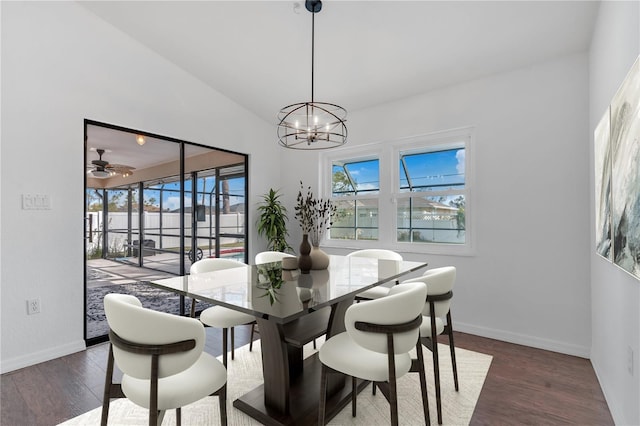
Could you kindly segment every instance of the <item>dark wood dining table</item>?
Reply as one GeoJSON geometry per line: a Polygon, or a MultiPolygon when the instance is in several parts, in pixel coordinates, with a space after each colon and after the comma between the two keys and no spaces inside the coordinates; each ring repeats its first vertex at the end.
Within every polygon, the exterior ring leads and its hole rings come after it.
{"type": "MultiPolygon", "coordinates": [[[[328,269],[303,274],[298,270],[283,270],[281,261],[257,265],[245,265],[229,269],[152,281],[151,285],[198,300],[222,306],[255,316],[260,332],[263,368],[263,384],[233,401],[233,406],[266,425],[316,424],[317,420],[321,364],[316,354],[303,358],[304,345],[325,334],[327,338],[344,331],[344,314],[354,301],[356,294],[379,285],[389,285],[394,281],[428,266],[425,262],[381,260],[368,258],[331,255],[328,269]]],[[[330,419],[350,402],[351,386],[345,386],[345,377],[336,376],[329,384],[325,418],[330,419]]]]}

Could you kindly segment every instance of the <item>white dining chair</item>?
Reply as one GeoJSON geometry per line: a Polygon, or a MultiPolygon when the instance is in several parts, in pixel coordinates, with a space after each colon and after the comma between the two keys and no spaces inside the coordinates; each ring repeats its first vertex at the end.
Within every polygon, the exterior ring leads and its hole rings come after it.
{"type": "Polygon", "coordinates": [[[379,387],[389,402],[391,425],[399,425],[397,384],[396,380],[410,371],[412,362],[409,352],[415,347],[417,355],[425,423],[430,424],[422,346],[419,341],[419,328],[422,321],[422,312],[427,292],[426,286],[420,282],[397,285],[391,288],[388,295],[365,303],[353,304],[346,310],[344,322],[346,331],[329,338],[319,349],[319,358],[322,363],[320,402],[318,418],[318,425],[325,425],[325,410],[328,375],[334,373],[344,374],[352,377],[352,416],[356,417],[357,378],[373,382],[373,386],[379,387]]]}
{"type": "Polygon", "coordinates": [[[277,251],[264,251],[256,254],[255,257],[255,264],[257,265],[267,263],[277,262],[282,261],[283,258],[288,257],[294,258],[297,257],[291,254],[277,251]]]}
{"type": "MultiPolygon", "coordinates": [[[[234,359],[234,348],[235,344],[234,333],[234,327],[241,325],[251,325],[250,342],[250,352],[252,348],[255,324],[255,317],[251,315],[221,306],[212,306],[202,311],[200,315],[200,321],[207,326],[221,328],[223,341],[223,363],[226,368],[227,364],[228,340],[228,333],[230,330],[231,338],[231,358],[234,359]]],[[[247,265],[234,259],[214,258],[207,258],[196,262],[191,266],[190,271],[191,275],[225,269],[248,266],[247,265]]]]}
{"type": "MultiPolygon", "coordinates": [[[[386,260],[402,261],[403,257],[398,253],[391,250],[383,249],[361,249],[347,254],[348,257],[357,257],[372,258],[386,260]]],[[[356,294],[356,300],[371,300],[386,296],[389,291],[389,287],[382,285],[375,287],[356,294]]]]}
{"type": "Polygon", "coordinates": [[[219,396],[221,421],[222,425],[227,425],[226,396],[227,370],[215,357],[203,352],[206,335],[204,327],[198,320],[144,308],[135,296],[112,293],[104,297],[104,309],[109,327],[109,337],[110,341],[101,419],[101,425],[107,425],[111,397],[125,397],[137,405],[149,410],[149,425],[160,425],[167,409],[176,409],[177,425],[181,420],[181,408],[210,395],[219,396]],[[123,374],[120,385],[113,383],[113,374],[115,365],[123,374]]]}
{"type": "Polygon", "coordinates": [[[427,286],[428,293],[423,311],[423,321],[420,329],[421,343],[432,351],[438,423],[442,425],[441,388],[437,336],[444,333],[448,336],[455,390],[459,391],[458,379],[451,313],[451,303],[453,295],[452,289],[456,279],[456,268],[452,266],[446,266],[425,271],[422,276],[404,281],[403,283],[422,282],[427,286]]]}

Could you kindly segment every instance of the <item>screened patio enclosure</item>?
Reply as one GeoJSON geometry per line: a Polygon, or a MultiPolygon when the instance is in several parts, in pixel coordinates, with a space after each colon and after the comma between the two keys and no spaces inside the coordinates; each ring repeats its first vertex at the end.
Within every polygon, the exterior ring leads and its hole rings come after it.
{"type": "Polygon", "coordinates": [[[187,274],[192,263],[206,257],[225,257],[247,261],[247,156],[240,154],[86,120],[85,124],[86,138],[85,146],[87,170],[85,181],[85,279],[86,311],[85,338],[89,344],[105,340],[108,329],[104,320],[102,300],[105,294],[115,292],[134,294],[148,307],[178,314],[188,313],[190,301],[178,296],[164,294],[144,283],[154,279],[187,274]],[[144,143],[137,142],[139,137],[144,137],[144,143]]]}
{"type": "Polygon", "coordinates": [[[231,257],[245,262],[245,220],[244,165],[237,165],[190,173],[184,180],[185,205],[183,214],[173,205],[181,196],[179,175],[159,180],[112,188],[88,188],[87,197],[89,201],[87,214],[92,225],[92,240],[88,247],[90,258],[98,257],[181,275],[186,273],[194,261],[207,257],[231,257]]]}

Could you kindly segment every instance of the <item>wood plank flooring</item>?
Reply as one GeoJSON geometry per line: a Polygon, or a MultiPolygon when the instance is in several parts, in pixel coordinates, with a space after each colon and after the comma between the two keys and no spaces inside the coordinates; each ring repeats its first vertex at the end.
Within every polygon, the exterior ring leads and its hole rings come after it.
{"type": "MultiPolygon", "coordinates": [[[[455,332],[456,346],[492,355],[493,360],[471,421],[471,425],[511,425],[518,424],[541,425],[614,425],[613,421],[589,360],[455,332]]],[[[0,425],[5,426],[51,426],[74,417],[101,405],[104,377],[108,348],[107,344],[98,344],[81,352],[2,375],[0,379],[0,425]]],[[[207,352],[216,355],[221,354],[221,338],[219,329],[207,328],[207,352]]],[[[247,344],[249,337],[249,327],[236,327],[236,346],[247,344]]]]}

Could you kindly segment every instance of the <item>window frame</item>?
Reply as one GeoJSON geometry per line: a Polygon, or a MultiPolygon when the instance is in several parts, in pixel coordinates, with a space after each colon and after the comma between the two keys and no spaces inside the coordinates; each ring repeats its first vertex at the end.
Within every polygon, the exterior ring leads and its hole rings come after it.
{"type": "MultiPolygon", "coordinates": [[[[393,140],[342,148],[321,153],[320,160],[321,169],[320,173],[321,191],[323,197],[332,199],[332,167],[334,162],[351,162],[377,158],[379,162],[379,183],[380,189],[378,195],[378,240],[352,240],[330,239],[325,235],[321,243],[324,247],[348,249],[385,248],[404,253],[469,256],[475,255],[475,207],[474,196],[475,182],[474,163],[475,128],[471,127],[461,128],[419,135],[393,140]],[[457,147],[465,147],[465,188],[454,191],[465,195],[465,244],[445,243],[431,243],[397,242],[397,200],[414,196],[417,192],[400,192],[400,154],[410,152],[425,152],[451,149],[457,147]],[[390,223],[394,226],[379,226],[390,223]]],[[[428,196],[446,195],[452,191],[427,191],[419,193],[428,196]]],[[[374,194],[365,194],[363,198],[373,198],[374,194]]],[[[356,199],[361,196],[356,195],[350,199],[356,199]]]]}

